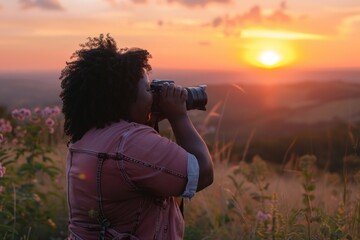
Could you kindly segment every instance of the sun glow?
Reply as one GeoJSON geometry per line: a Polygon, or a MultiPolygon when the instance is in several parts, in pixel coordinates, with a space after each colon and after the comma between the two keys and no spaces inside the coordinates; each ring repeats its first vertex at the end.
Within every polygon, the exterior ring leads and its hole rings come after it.
{"type": "Polygon", "coordinates": [[[257,67],[266,69],[270,69],[282,67],[290,64],[294,62],[296,58],[295,51],[293,47],[289,43],[285,41],[273,41],[266,39],[268,40],[261,40],[253,41],[245,46],[243,57],[245,61],[250,64],[257,67]]]}
{"type": "Polygon", "coordinates": [[[277,64],[281,60],[281,56],[277,53],[273,51],[269,50],[264,52],[263,52],[259,55],[258,60],[261,63],[266,66],[271,67],[277,64]]]}

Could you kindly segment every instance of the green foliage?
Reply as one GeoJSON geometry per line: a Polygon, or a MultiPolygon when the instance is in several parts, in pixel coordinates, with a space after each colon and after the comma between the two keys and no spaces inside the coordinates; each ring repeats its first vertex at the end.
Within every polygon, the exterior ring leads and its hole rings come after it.
{"type": "Polygon", "coordinates": [[[0,200],[0,239],[46,239],[50,236],[55,236],[59,234],[58,227],[56,223],[59,217],[59,212],[64,212],[66,206],[64,203],[63,186],[59,186],[58,183],[61,170],[53,159],[53,139],[57,136],[54,128],[56,124],[55,120],[59,121],[56,117],[58,111],[50,112],[55,109],[47,108],[48,112],[39,110],[34,114],[30,110],[24,109],[16,110],[13,114],[14,119],[8,120],[0,119],[0,133],[2,136],[2,140],[0,144],[0,162],[3,173],[0,179],[0,200]],[[34,232],[38,234],[30,234],[34,232]]]}

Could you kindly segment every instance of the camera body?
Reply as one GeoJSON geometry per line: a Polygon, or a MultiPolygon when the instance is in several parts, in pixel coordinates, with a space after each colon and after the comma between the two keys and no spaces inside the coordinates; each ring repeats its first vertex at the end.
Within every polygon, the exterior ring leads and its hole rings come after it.
{"type": "MultiPolygon", "coordinates": [[[[200,86],[190,87],[185,87],[186,90],[188,94],[187,93],[186,108],[188,110],[194,110],[194,109],[206,111],[207,97],[207,95],[205,91],[206,89],[206,85],[198,85],[200,86]]],[[[150,88],[153,94],[153,97],[152,112],[160,113],[159,104],[159,98],[162,87],[164,83],[174,83],[174,81],[170,80],[162,80],[156,79],[151,81],[150,88]]]]}

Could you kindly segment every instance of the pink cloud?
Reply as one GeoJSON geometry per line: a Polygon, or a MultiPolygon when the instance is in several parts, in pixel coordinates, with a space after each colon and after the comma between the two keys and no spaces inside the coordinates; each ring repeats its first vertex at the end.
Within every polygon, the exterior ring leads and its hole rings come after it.
{"type": "Polygon", "coordinates": [[[220,25],[234,26],[245,25],[256,23],[265,23],[284,22],[284,23],[292,21],[292,17],[286,13],[283,2],[279,8],[274,10],[269,14],[264,14],[261,7],[257,5],[248,10],[247,12],[230,17],[227,16],[223,17],[218,17],[213,20],[212,24],[215,28],[220,25]]]}
{"type": "Polygon", "coordinates": [[[206,24],[204,25],[215,27],[223,27],[225,34],[230,35],[239,34],[238,29],[236,33],[234,33],[234,29],[237,27],[243,27],[258,24],[266,25],[283,24],[290,23],[293,19],[293,17],[289,15],[286,11],[287,5],[286,1],[282,1],[278,7],[270,12],[265,13],[261,7],[262,6],[255,5],[245,12],[236,15],[231,17],[227,15],[214,18],[211,23],[206,24]]]}
{"type": "Polygon", "coordinates": [[[62,10],[64,9],[61,5],[58,0],[19,0],[19,2],[21,6],[22,9],[39,8],[47,10],[62,10]]]}
{"type": "MultiPolygon", "coordinates": [[[[118,6],[118,4],[117,0],[104,0],[104,1],[109,3],[110,5],[114,6],[118,6]]],[[[147,2],[147,0],[132,0],[130,1],[136,4],[142,4],[147,2]]]]}
{"type": "Polygon", "coordinates": [[[202,6],[204,6],[211,3],[217,3],[224,4],[229,3],[233,0],[167,0],[167,2],[171,3],[176,2],[189,7],[202,6]]]}

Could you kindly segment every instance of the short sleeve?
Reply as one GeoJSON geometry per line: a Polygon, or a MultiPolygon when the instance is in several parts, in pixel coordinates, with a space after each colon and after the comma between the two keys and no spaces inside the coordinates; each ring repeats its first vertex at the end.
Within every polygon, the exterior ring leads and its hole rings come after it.
{"type": "Polygon", "coordinates": [[[189,153],[188,152],[188,156],[187,173],[188,179],[185,191],[183,192],[182,197],[191,199],[195,194],[197,189],[199,176],[199,167],[198,162],[195,156],[189,153]]]}
{"type": "MultiPolygon", "coordinates": [[[[164,197],[175,196],[181,196],[184,192],[189,192],[190,195],[193,191],[193,184],[189,184],[189,188],[187,191],[188,175],[188,169],[189,157],[187,151],[177,144],[169,139],[161,136],[155,130],[150,127],[144,126],[139,126],[130,131],[121,138],[118,151],[126,157],[125,161],[122,161],[122,167],[129,181],[139,190],[152,195],[164,197]]],[[[196,168],[192,166],[190,169],[192,175],[196,168]]],[[[190,177],[194,182],[194,176],[190,177]]]]}

